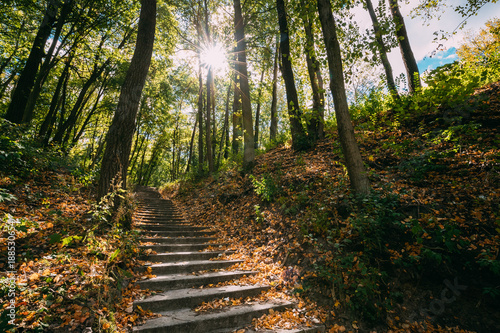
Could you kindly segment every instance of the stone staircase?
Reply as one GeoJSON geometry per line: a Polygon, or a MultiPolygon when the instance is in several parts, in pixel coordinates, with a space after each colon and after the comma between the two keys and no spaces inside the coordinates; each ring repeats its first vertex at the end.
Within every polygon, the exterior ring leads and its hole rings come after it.
{"type": "MultiPolygon", "coordinates": [[[[159,193],[149,188],[142,188],[137,194],[139,208],[134,216],[134,226],[140,229],[143,236],[141,240],[146,244],[142,247],[157,252],[142,259],[153,263],[147,267],[157,277],[137,282],[142,289],[148,289],[161,292],[133,303],[135,309],[138,305],[144,310],[150,310],[162,316],[148,320],[144,325],[133,327],[133,332],[148,333],[158,332],[179,333],[227,333],[234,332],[249,325],[253,319],[272,311],[279,311],[294,306],[290,302],[281,300],[258,302],[229,307],[219,311],[198,313],[191,309],[204,302],[224,298],[243,298],[256,296],[271,287],[263,285],[254,285],[248,286],[230,285],[221,287],[199,288],[203,286],[216,285],[220,282],[234,280],[257,273],[252,271],[230,270],[219,271],[242,261],[236,260],[209,260],[223,255],[226,251],[206,251],[208,247],[216,248],[223,244],[215,243],[217,239],[212,231],[188,223],[177,210],[172,202],[161,198],[159,193]]],[[[305,329],[262,331],[258,332],[283,332],[294,333],[303,332],[312,333],[325,331],[323,327],[303,328],[305,329]]],[[[256,332],[250,329],[243,329],[244,332],[256,332]]]]}

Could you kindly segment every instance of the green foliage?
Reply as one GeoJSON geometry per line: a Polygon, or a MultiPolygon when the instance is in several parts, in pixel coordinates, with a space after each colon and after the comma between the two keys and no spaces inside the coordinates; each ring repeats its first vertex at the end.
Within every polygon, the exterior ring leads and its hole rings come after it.
{"type": "Polygon", "coordinates": [[[17,199],[17,197],[10,193],[5,189],[4,188],[0,188],[0,204],[1,202],[10,201],[16,201],[17,199]]]}
{"type": "Polygon", "coordinates": [[[355,121],[360,119],[369,120],[372,124],[376,124],[377,120],[387,107],[388,100],[390,96],[385,93],[379,88],[374,88],[369,90],[368,94],[362,96],[361,100],[357,101],[355,104],[351,105],[349,110],[352,118],[355,121]]]}
{"type": "MultiPolygon", "coordinates": [[[[330,223],[330,233],[331,237],[327,237],[329,251],[315,263],[315,269],[318,275],[328,284],[332,285],[332,291],[339,302],[372,324],[382,321],[385,316],[385,311],[390,308],[391,298],[385,292],[383,279],[389,275],[380,265],[374,265],[372,259],[387,255],[386,243],[393,239],[399,239],[403,232],[396,227],[397,221],[402,220],[403,215],[398,212],[399,202],[399,197],[388,190],[386,194],[375,192],[361,200],[349,196],[343,200],[348,207],[349,216],[344,222],[346,227],[339,230],[333,229],[330,223]],[[339,242],[338,234],[344,234],[347,236],[339,242]]],[[[317,219],[323,223],[328,219],[317,219]]]]}
{"type": "Polygon", "coordinates": [[[266,202],[270,202],[274,201],[281,192],[280,187],[279,189],[278,183],[271,174],[265,173],[259,179],[252,175],[249,176],[251,180],[254,188],[255,193],[260,197],[262,201],[266,202]]]}

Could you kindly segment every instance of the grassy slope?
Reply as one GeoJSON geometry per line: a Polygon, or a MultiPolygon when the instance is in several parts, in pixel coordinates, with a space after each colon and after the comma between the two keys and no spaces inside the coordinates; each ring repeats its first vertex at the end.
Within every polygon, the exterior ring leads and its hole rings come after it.
{"type": "MultiPolygon", "coordinates": [[[[500,239],[500,179],[499,174],[500,148],[500,84],[496,83],[480,89],[460,107],[399,117],[388,115],[374,123],[367,119],[357,124],[357,136],[364,159],[368,164],[374,195],[361,203],[351,196],[335,132],[308,152],[295,153],[288,147],[277,147],[258,157],[252,175],[246,175],[234,169],[200,182],[186,182],[164,191],[165,195],[173,198],[198,223],[212,226],[237,252],[233,257],[246,258],[245,267],[261,270],[258,280],[273,284],[275,291],[287,294],[294,293],[311,306],[305,307],[310,315],[314,315],[327,323],[332,332],[358,328],[366,332],[371,326],[381,330],[406,331],[412,327],[415,331],[437,331],[438,327],[485,332],[500,331],[500,263],[498,258],[500,239]]],[[[276,318],[265,317],[254,323],[279,322],[276,318]]]]}

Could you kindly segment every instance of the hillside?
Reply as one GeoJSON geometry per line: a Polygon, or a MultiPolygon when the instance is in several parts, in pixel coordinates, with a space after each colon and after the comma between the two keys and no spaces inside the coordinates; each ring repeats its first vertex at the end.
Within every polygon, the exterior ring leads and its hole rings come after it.
{"type": "MultiPolygon", "coordinates": [[[[256,164],[250,174],[233,168],[210,177],[181,182],[162,190],[163,195],[173,199],[179,209],[192,223],[211,227],[219,239],[213,242],[227,244],[214,250],[230,249],[236,252],[218,258],[245,260],[232,268],[257,271],[257,275],[231,283],[269,284],[271,289],[258,297],[257,301],[267,298],[294,299],[298,309],[272,313],[253,321],[253,329],[304,326],[325,323],[328,332],[358,331],[397,332],[494,332],[500,330],[499,285],[500,208],[499,163],[500,86],[498,82],[477,90],[472,96],[436,109],[424,108],[415,113],[395,110],[377,117],[369,116],[357,118],[357,135],[364,159],[369,166],[373,195],[363,199],[353,197],[342,161],[339,144],[333,130],[314,148],[304,152],[295,152],[287,145],[279,145],[258,156],[256,164]]],[[[114,215],[111,210],[113,198],[124,195],[123,190],[116,190],[96,204],[92,177],[56,153],[40,149],[24,139],[21,128],[4,125],[1,146],[0,209],[2,213],[2,252],[9,254],[0,260],[2,286],[0,294],[4,307],[0,320],[1,330],[11,329],[8,305],[11,298],[16,300],[16,325],[18,332],[88,332],[89,328],[104,332],[126,332],[153,314],[131,305],[149,291],[140,291],[134,282],[151,277],[151,272],[138,273],[137,267],[141,265],[138,232],[126,230],[122,224],[135,205],[132,195],[114,215]],[[9,281],[11,224],[15,230],[15,273],[18,283],[13,289],[9,281]]],[[[224,298],[197,306],[194,310],[202,312],[217,311],[241,302],[237,299],[224,298]]],[[[407,104],[409,110],[415,110],[415,104],[407,104]]]]}
{"type": "MultiPolygon", "coordinates": [[[[288,147],[281,145],[259,156],[251,175],[232,169],[207,179],[189,181],[163,189],[164,196],[172,198],[194,223],[211,226],[235,253],[228,258],[245,258],[244,268],[260,270],[259,278],[274,286],[276,291],[298,295],[307,311],[303,316],[314,315],[325,320],[331,332],[350,330],[368,331],[372,328],[382,331],[466,331],[489,332],[500,330],[499,284],[500,206],[499,148],[500,138],[500,82],[479,89],[459,105],[424,110],[414,114],[388,113],[376,120],[366,118],[358,121],[356,133],[364,159],[368,163],[373,193],[369,198],[355,199],[350,192],[338,142],[333,132],[310,151],[296,153],[288,147]]],[[[281,313],[254,322],[258,326],[266,327],[280,322],[281,313]]],[[[221,307],[225,304],[207,304],[208,308],[221,307]]]]}

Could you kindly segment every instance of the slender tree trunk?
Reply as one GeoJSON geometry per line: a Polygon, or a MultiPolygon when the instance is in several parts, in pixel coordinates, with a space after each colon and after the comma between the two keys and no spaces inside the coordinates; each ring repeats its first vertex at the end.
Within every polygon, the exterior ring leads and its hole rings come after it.
{"type": "Polygon", "coordinates": [[[396,28],[396,36],[397,36],[400,49],[408,77],[409,89],[410,94],[414,94],[416,90],[421,84],[420,79],[420,75],[418,67],[410,44],[403,17],[399,9],[398,0],[388,0],[390,8],[396,28]]]}
{"type": "Polygon", "coordinates": [[[198,122],[199,126],[198,141],[198,166],[200,174],[203,172],[204,158],[204,154],[203,125],[203,85],[202,74],[201,61],[199,67],[199,71],[198,78],[199,82],[198,105],[198,122]]]}
{"type": "Polygon", "coordinates": [[[29,55],[24,68],[21,74],[14,92],[6,114],[5,119],[18,124],[29,121],[28,118],[24,118],[24,113],[29,96],[33,88],[40,64],[44,55],[44,50],[46,42],[50,35],[55,22],[59,7],[59,0],[49,0],[44,16],[34,41],[29,55]]]}
{"type": "Polygon", "coordinates": [[[150,65],[154,42],[156,22],[156,0],[142,0],[135,51],[125,78],[122,88],[116,111],[109,129],[106,139],[107,143],[101,167],[101,176],[99,181],[98,194],[100,198],[109,192],[111,185],[115,182],[121,180],[123,188],[126,188],[126,182],[129,156],[136,123],[137,114],[142,92],[146,79],[150,65]]]}
{"type": "MultiPolygon", "coordinates": [[[[57,64],[58,60],[54,58],[54,50],[59,41],[59,38],[63,27],[66,22],[67,18],[71,12],[73,4],[73,0],[65,0],[62,6],[61,13],[57,21],[56,27],[51,45],[44,59],[30,95],[25,108],[23,122],[30,122],[33,117],[36,102],[41,92],[42,88],[51,69],[57,64]]],[[[77,48],[76,43],[70,47],[77,48]]]]}
{"type": "Polygon", "coordinates": [[[97,80],[105,69],[110,63],[110,58],[104,64],[98,67],[97,63],[92,73],[88,80],[84,84],[72,109],[68,117],[58,129],[58,130],[54,137],[53,142],[58,143],[62,143],[65,135],[76,123],[78,119],[78,114],[82,107],[85,103],[89,97],[88,91],[90,90],[92,86],[97,80]]]}
{"type": "Polygon", "coordinates": [[[92,116],[96,113],[100,100],[104,94],[106,90],[107,83],[107,79],[105,79],[98,93],[97,94],[95,102],[92,108],[89,112],[81,127],[73,138],[71,143],[71,147],[72,147],[79,141],[85,130],[92,116]]]}
{"type": "Polygon", "coordinates": [[[212,95],[213,89],[212,83],[213,81],[213,72],[212,67],[208,69],[206,88],[207,92],[206,113],[206,126],[205,124],[206,132],[205,131],[206,139],[206,150],[207,148],[206,155],[208,161],[209,173],[214,173],[214,163],[212,151],[212,143],[211,130],[212,132],[211,123],[211,111],[213,107],[213,93],[212,95]]]}
{"type": "Polygon", "coordinates": [[[46,134],[50,124],[54,122],[56,113],[60,98],[59,97],[64,83],[66,78],[69,74],[70,65],[73,59],[73,52],[66,61],[65,66],[59,79],[50,104],[49,111],[46,116],[40,128],[38,135],[39,140],[43,140],[46,134]]]}
{"type": "Polygon", "coordinates": [[[354,134],[354,129],[350,117],[345,90],[345,86],[343,74],[340,46],[337,38],[335,21],[332,12],[331,5],[329,0],[317,0],[317,4],[323,33],[324,41],[327,52],[327,59],[331,78],[330,85],[334,101],[339,137],[342,149],[346,162],[346,166],[351,184],[351,186],[356,194],[364,196],[370,193],[370,186],[368,178],[354,134]]]}
{"type": "Polygon", "coordinates": [[[2,100],[8,87],[11,83],[17,77],[17,73],[18,74],[16,69],[13,69],[8,78],[3,82],[1,83],[0,88],[0,100],[2,100]]]}
{"type": "Polygon", "coordinates": [[[277,81],[278,69],[279,47],[279,40],[277,37],[276,46],[276,50],[274,60],[273,70],[272,93],[272,98],[270,114],[270,141],[276,141],[277,133],[277,127],[278,123],[277,118],[277,87],[278,79],[277,81]]]}
{"type": "Polygon", "coordinates": [[[195,117],[195,122],[194,124],[189,147],[188,159],[185,174],[186,174],[189,172],[193,154],[193,150],[194,140],[196,134],[196,130],[198,123],[198,117],[195,117]]]}
{"type": "Polygon", "coordinates": [[[384,68],[386,76],[387,84],[389,90],[391,94],[395,99],[399,99],[399,97],[396,86],[394,81],[392,67],[388,59],[387,53],[387,49],[385,45],[383,40],[382,33],[379,22],[373,7],[371,0],[366,0],[366,6],[372,21],[374,30],[375,38],[380,56],[382,64],[384,68]]]}
{"type": "MultiPolygon", "coordinates": [[[[61,96],[60,105],[59,120],[56,133],[63,125],[66,112],[67,89],[70,76],[68,72],[65,78],[65,81],[63,85],[63,90],[61,96]]],[[[53,129],[55,125],[56,117],[57,119],[57,114],[54,114],[53,120],[52,120],[46,133],[43,145],[48,146],[53,129]]]]}
{"type": "MultiPolygon", "coordinates": [[[[134,169],[137,163],[138,157],[139,159],[140,151],[142,150],[143,146],[146,141],[146,136],[142,136],[142,137],[136,139],[136,144],[129,163],[130,163],[130,168],[128,169],[132,172],[134,169]],[[140,143],[137,143],[137,141],[140,141],[140,143]]],[[[139,133],[139,130],[136,132],[139,133]]]]}
{"type": "Polygon", "coordinates": [[[323,137],[324,111],[324,99],[323,86],[320,69],[320,65],[315,56],[315,49],[313,29],[313,24],[312,26],[313,19],[310,11],[306,9],[308,11],[303,20],[306,39],[305,51],[307,67],[312,89],[313,99],[312,113],[308,123],[308,133],[312,141],[315,141],[323,137]]]}
{"type": "Polygon", "coordinates": [[[221,133],[220,146],[219,153],[217,159],[217,170],[220,166],[221,157],[223,153],[224,150],[224,158],[226,158],[227,160],[226,153],[229,154],[228,148],[229,140],[228,132],[229,130],[229,104],[231,88],[231,84],[229,84],[228,87],[226,97],[225,108],[225,112],[222,130],[221,133]]]}
{"type": "Polygon", "coordinates": [[[262,92],[262,88],[264,77],[265,72],[266,70],[265,65],[262,70],[260,79],[259,86],[258,96],[256,113],[255,120],[255,138],[254,136],[255,149],[259,149],[259,130],[260,114],[261,106],[262,92]]]}
{"type": "Polygon", "coordinates": [[[302,113],[300,109],[297,92],[295,84],[291,60],[290,43],[287,17],[284,0],[276,0],[277,5],[278,19],[281,38],[280,45],[281,52],[282,74],[285,84],[287,98],[288,112],[290,120],[292,139],[292,145],[295,150],[303,150],[309,148],[310,146],[308,139],[302,124],[302,113]]]}
{"type": "Polygon", "coordinates": [[[241,100],[242,112],[244,145],[243,164],[245,166],[252,166],[255,156],[253,126],[250,92],[248,77],[246,53],[246,44],[243,19],[240,0],[234,0],[234,9],[235,13],[234,17],[235,37],[237,45],[237,52],[238,60],[236,63],[236,70],[239,75],[239,83],[241,94],[241,100]]]}
{"type": "Polygon", "coordinates": [[[232,146],[232,151],[234,156],[237,156],[240,150],[241,145],[242,131],[242,123],[241,106],[241,102],[240,95],[241,97],[241,92],[238,86],[239,74],[235,69],[235,74],[233,96],[232,124],[233,129],[232,146]]]}

